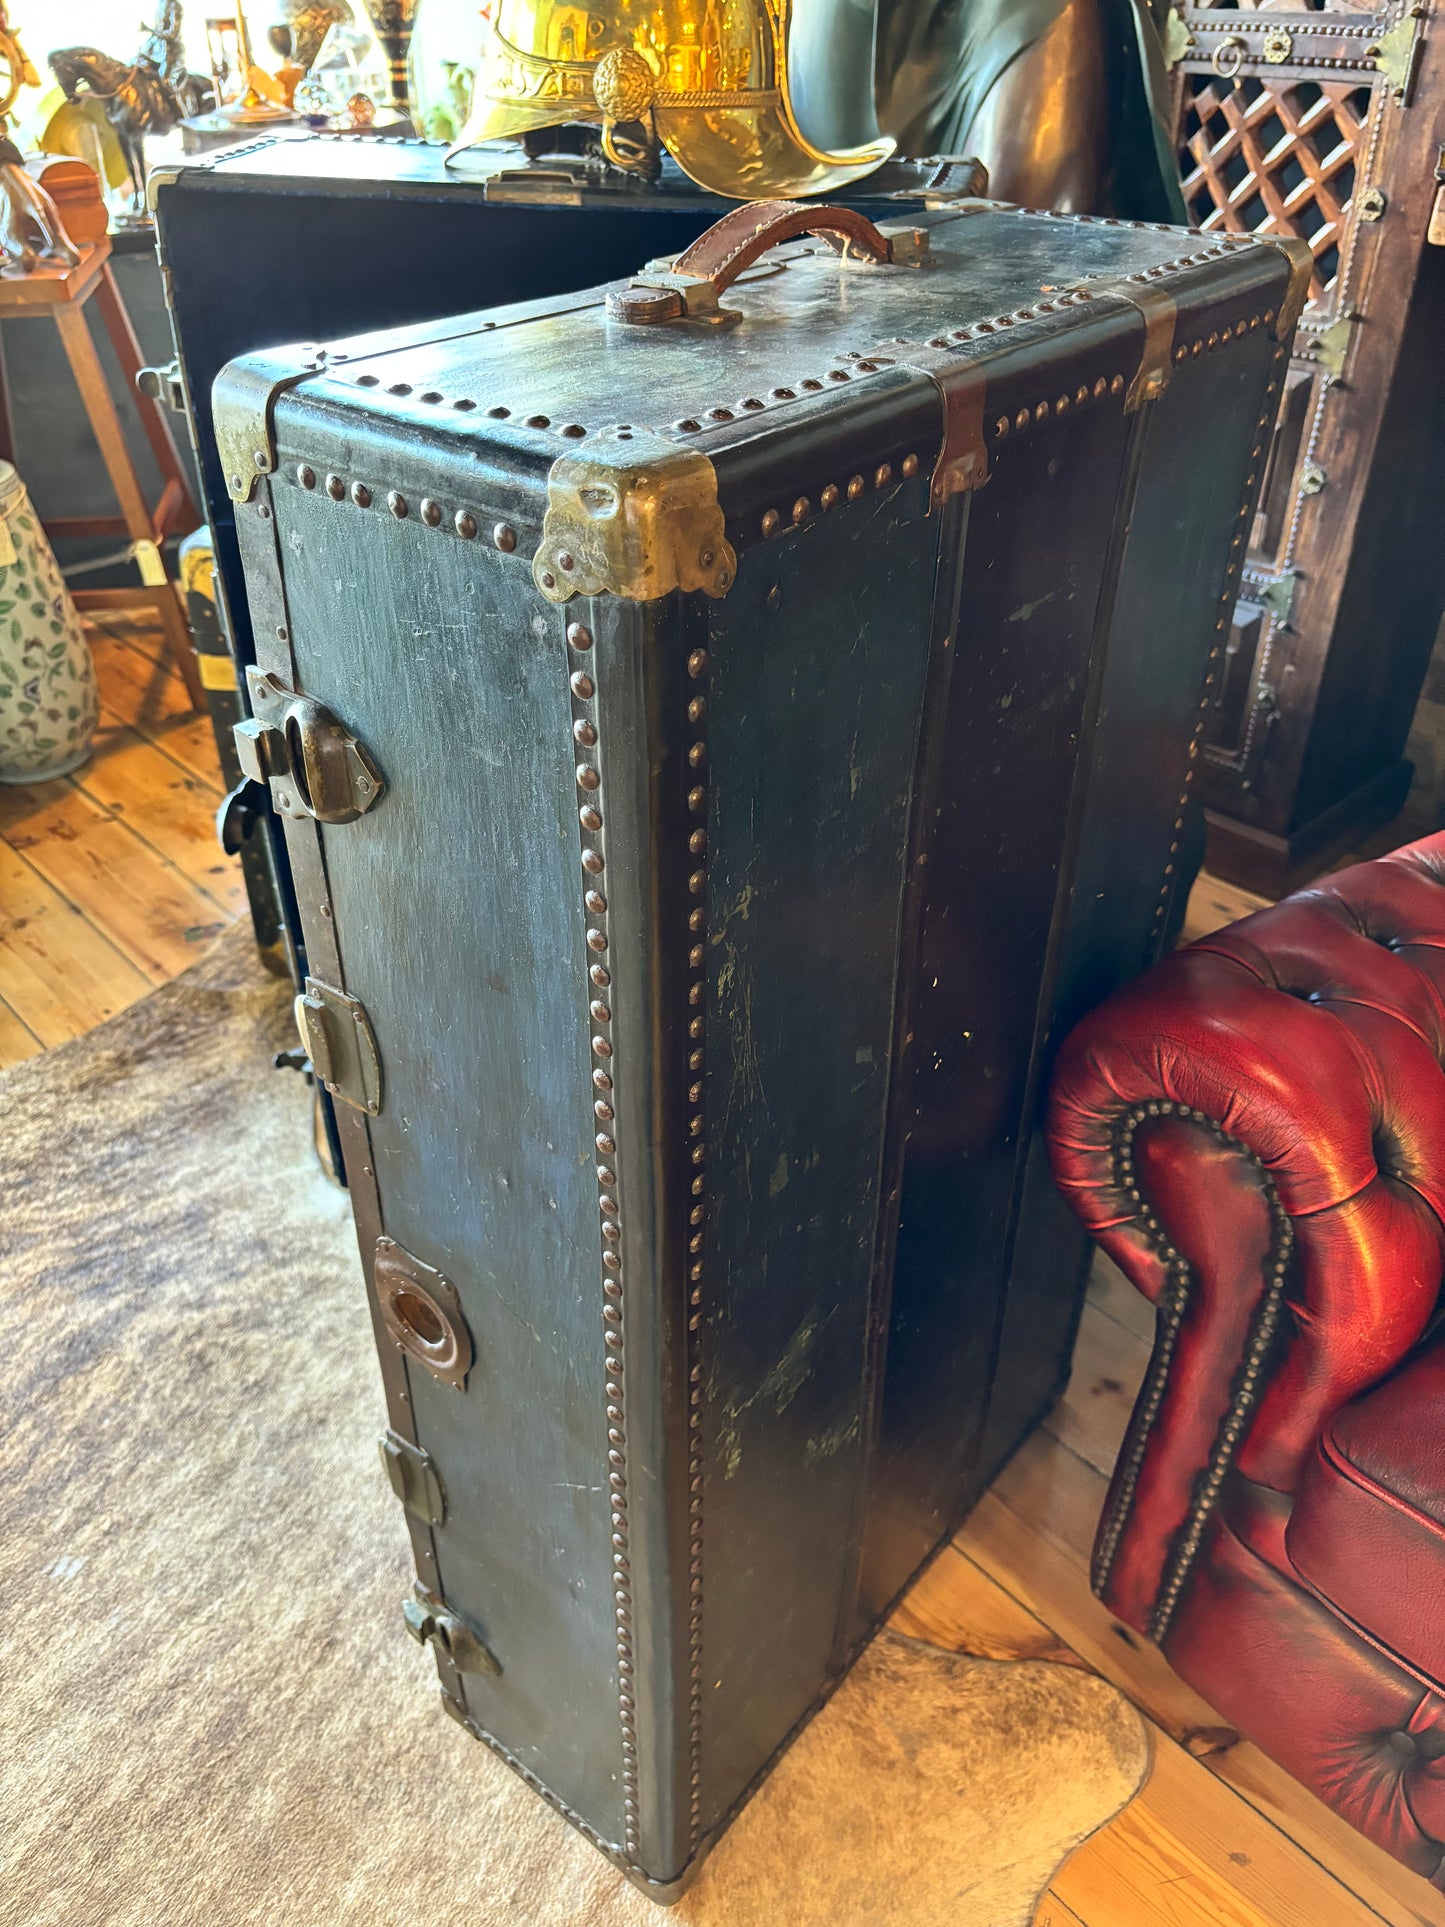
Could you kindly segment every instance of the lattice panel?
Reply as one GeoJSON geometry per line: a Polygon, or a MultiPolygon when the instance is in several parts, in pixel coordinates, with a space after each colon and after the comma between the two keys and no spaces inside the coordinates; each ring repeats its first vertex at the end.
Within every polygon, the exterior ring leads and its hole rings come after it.
{"type": "Polygon", "coordinates": [[[1204,230],[1297,236],[1307,241],[1316,260],[1310,299],[1325,303],[1337,278],[1356,178],[1357,159],[1374,96],[1373,88],[1347,82],[1281,81],[1269,83],[1248,73],[1227,81],[1207,72],[1184,74],[1181,125],[1183,187],[1192,222],[1204,230]]]}

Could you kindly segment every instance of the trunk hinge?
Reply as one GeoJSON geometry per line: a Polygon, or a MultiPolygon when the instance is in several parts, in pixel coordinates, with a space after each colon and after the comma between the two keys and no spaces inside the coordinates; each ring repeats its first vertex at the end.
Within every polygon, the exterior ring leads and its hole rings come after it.
{"type": "Polygon", "coordinates": [[[382,1109],[383,1076],[374,1034],[363,1004],[341,990],[308,976],[303,993],[294,1000],[297,1029],[314,1073],[332,1095],[373,1117],[382,1109]]]}

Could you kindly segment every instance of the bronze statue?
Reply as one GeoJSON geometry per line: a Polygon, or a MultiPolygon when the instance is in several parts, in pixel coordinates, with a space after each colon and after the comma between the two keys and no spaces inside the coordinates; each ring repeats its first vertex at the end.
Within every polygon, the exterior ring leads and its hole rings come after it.
{"type": "MultiPolygon", "coordinates": [[[[976,153],[989,167],[992,193],[1020,204],[1146,220],[1187,222],[1172,141],[1164,47],[1169,18],[1166,0],[894,0],[878,0],[875,84],[878,123],[905,154],[976,153]]],[[[860,5],[871,14],[875,0],[834,0],[843,9],[860,5]]]]}
{"type": "Polygon", "coordinates": [[[85,91],[102,101],[106,114],[120,141],[132,187],[132,206],[137,216],[144,211],[146,176],[144,142],[147,133],[166,134],[182,120],[214,105],[210,81],[187,71],[181,49],[180,25],[182,16],[180,0],[161,0],[155,26],[147,32],[134,61],[128,65],[93,47],[78,46],[52,51],[48,63],[68,99],[75,100],[85,91]]]}

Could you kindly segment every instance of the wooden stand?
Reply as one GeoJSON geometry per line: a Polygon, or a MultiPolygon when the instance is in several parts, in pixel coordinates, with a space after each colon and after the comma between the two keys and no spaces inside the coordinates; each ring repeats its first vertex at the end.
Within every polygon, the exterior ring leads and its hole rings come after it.
{"type": "MultiPolygon", "coordinates": [[[[137,587],[72,591],[77,609],[148,607],[157,614],[169,653],[183,679],[194,711],[204,708],[204,696],[180,602],[166,571],[160,546],[169,534],[188,531],[201,521],[168,426],[156,403],[140,398],[141,422],[165,483],[154,510],[145,501],[110,389],[82,309],[93,294],[124,374],[134,383],[141,365],[141,351],[109,265],[110,243],[105,239],[86,252],[76,267],[43,266],[25,275],[0,275],[0,321],[51,315],[56,325],[121,512],[117,516],[53,517],[43,523],[50,537],[128,535],[141,581],[137,587]]],[[[14,460],[8,390],[0,355],[0,456],[14,460]]]]}

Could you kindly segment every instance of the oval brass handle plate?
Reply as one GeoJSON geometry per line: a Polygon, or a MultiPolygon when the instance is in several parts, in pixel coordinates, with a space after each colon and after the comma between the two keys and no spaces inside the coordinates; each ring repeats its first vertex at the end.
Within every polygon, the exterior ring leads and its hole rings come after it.
{"type": "Polygon", "coordinates": [[[422,1262],[385,1235],[377,1240],[374,1269],[374,1283],[382,1321],[396,1345],[440,1380],[462,1390],[475,1357],[474,1346],[455,1287],[438,1271],[422,1262]]]}

